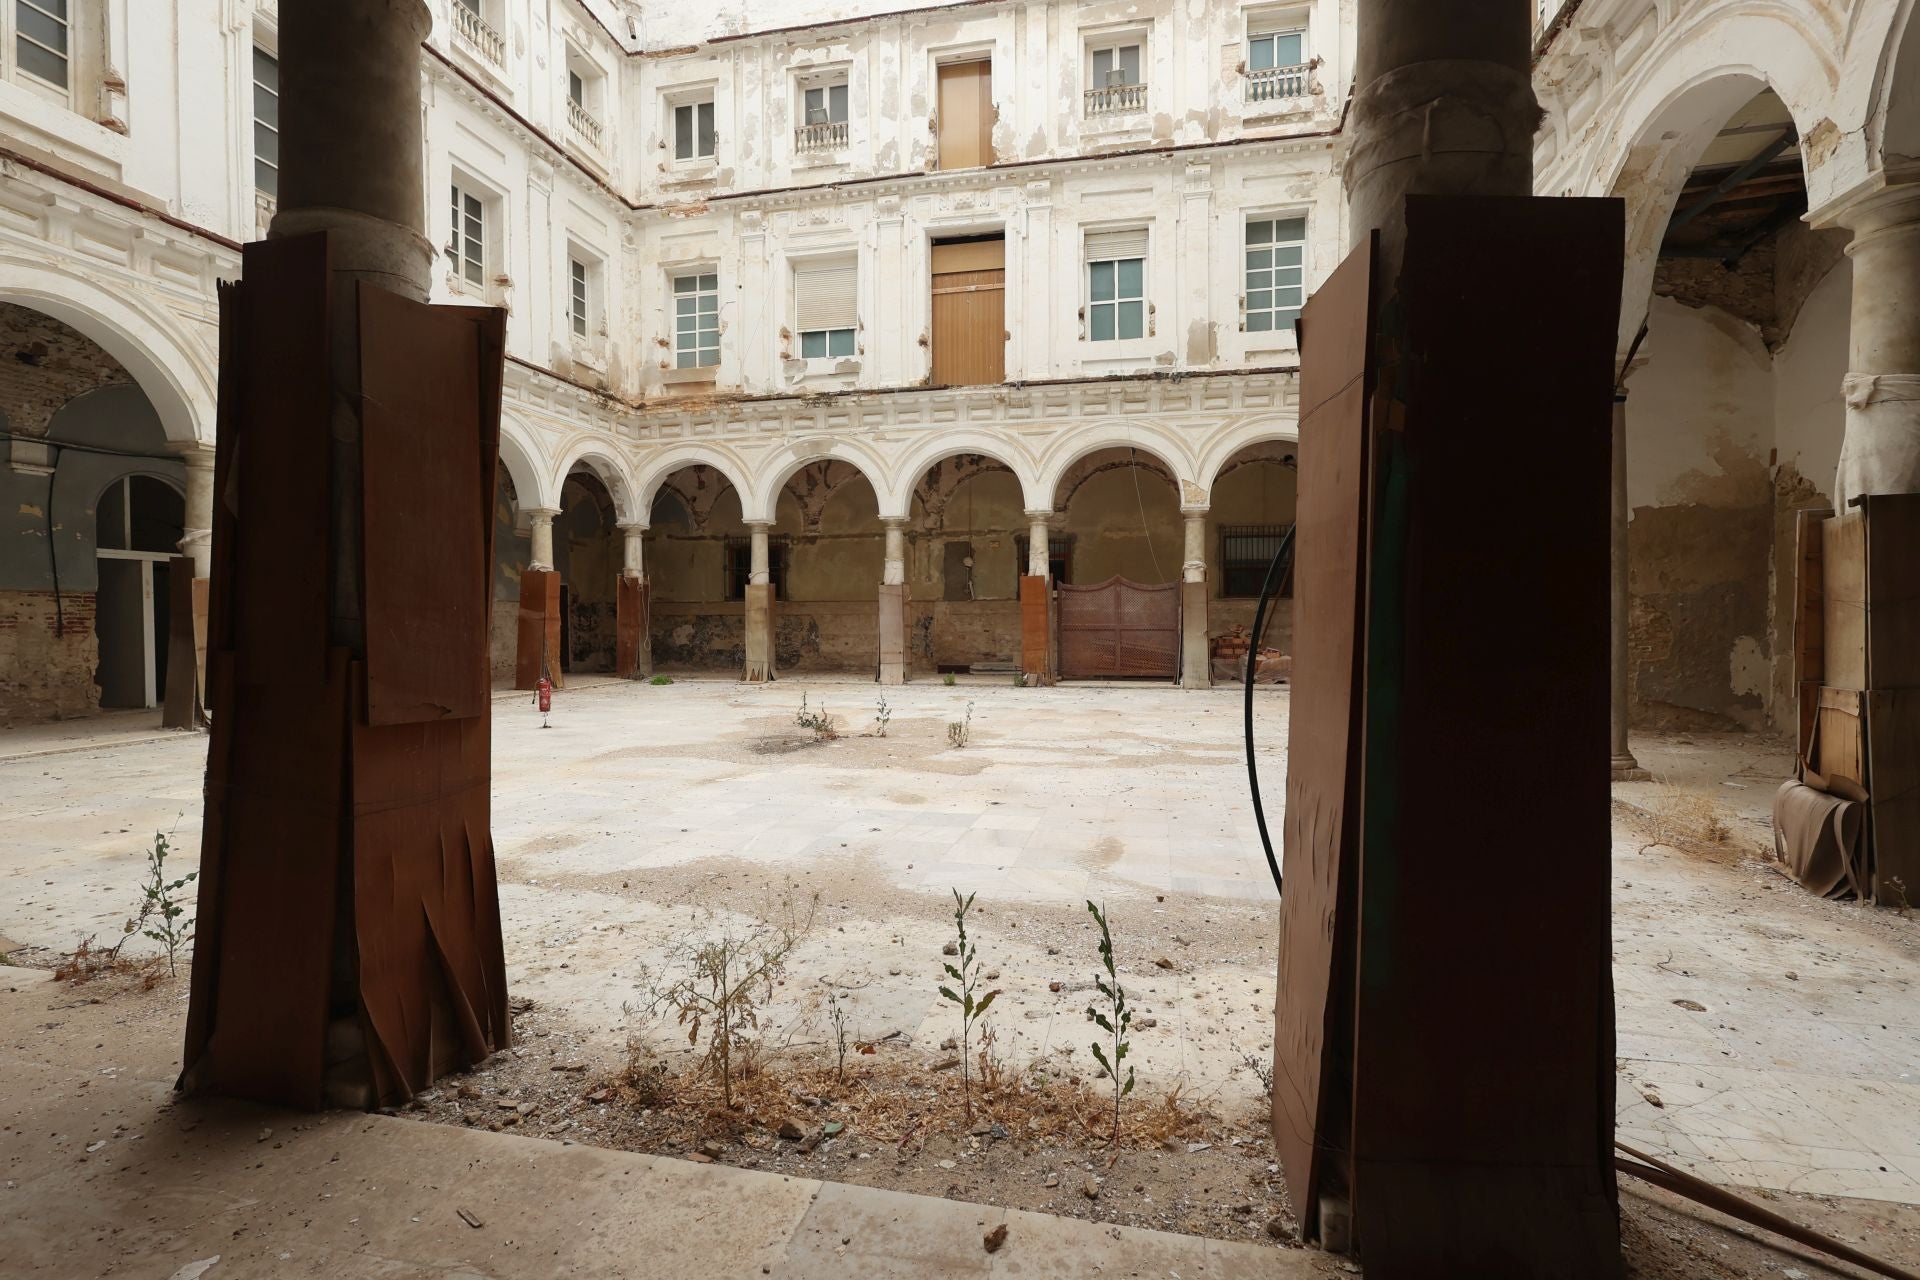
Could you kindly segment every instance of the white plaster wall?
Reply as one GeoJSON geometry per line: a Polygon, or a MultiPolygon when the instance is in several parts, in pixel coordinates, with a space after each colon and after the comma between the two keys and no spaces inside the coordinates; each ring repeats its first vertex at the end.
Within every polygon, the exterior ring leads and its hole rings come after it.
{"type": "Polygon", "coordinates": [[[1772,446],[1774,393],[1771,360],[1757,329],[1715,308],[1693,308],[1664,297],[1653,298],[1643,365],[1628,380],[1628,496],[1633,508],[1710,500],[1716,480],[1728,477],[1728,465],[1737,457],[1765,459],[1772,446]]]}
{"type": "Polygon", "coordinates": [[[1852,259],[1842,258],[1809,294],[1797,316],[1791,333],[1774,356],[1774,403],[1775,443],[1780,466],[1790,465],[1830,498],[1844,428],[1845,410],[1838,391],[1847,367],[1852,259]]]}

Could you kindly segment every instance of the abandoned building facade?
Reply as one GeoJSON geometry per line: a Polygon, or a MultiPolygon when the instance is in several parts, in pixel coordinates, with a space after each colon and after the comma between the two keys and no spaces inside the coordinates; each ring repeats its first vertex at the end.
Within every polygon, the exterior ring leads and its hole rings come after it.
{"type": "MultiPolygon", "coordinates": [[[[645,578],[651,665],[736,672],[751,666],[750,587],[766,587],[765,668],[874,672],[891,599],[905,654],[894,675],[1016,669],[1022,661],[1020,582],[1185,584],[1144,661],[1090,658],[1060,675],[1146,675],[1203,684],[1206,638],[1249,620],[1268,557],[1293,516],[1298,306],[1345,250],[1343,119],[1351,87],[1352,6],[1339,0],[1199,5],[1002,0],[879,14],[801,3],[790,25],[599,0],[436,0],[421,67],[434,299],[508,311],[493,641],[495,675],[513,672],[523,572],[551,568],[560,583],[558,668],[613,670],[619,580],[645,578]]],[[[1632,715],[1660,726],[1762,729],[1790,724],[1792,511],[1833,504],[1856,295],[1848,229],[1897,148],[1875,132],[1894,93],[1897,6],[1587,0],[1538,12],[1538,191],[1628,197],[1631,237],[1624,332],[1632,715]]],[[[219,280],[238,274],[238,244],[265,234],[277,185],[275,5],[191,0],[177,16],[124,0],[21,0],[7,9],[0,97],[9,153],[0,194],[0,319],[16,357],[1,370],[0,718],[46,718],[155,702],[165,682],[169,555],[182,548],[207,575],[219,280]]]]}

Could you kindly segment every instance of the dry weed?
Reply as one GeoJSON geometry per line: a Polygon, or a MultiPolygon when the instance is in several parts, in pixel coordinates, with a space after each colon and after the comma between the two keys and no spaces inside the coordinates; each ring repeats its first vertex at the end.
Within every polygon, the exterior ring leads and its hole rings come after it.
{"type": "Polygon", "coordinates": [[[1661,781],[1651,804],[1645,807],[1646,842],[1641,845],[1640,853],[1662,845],[1685,852],[1717,852],[1723,850],[1732,836],[1713,797],[1661,781]]]}

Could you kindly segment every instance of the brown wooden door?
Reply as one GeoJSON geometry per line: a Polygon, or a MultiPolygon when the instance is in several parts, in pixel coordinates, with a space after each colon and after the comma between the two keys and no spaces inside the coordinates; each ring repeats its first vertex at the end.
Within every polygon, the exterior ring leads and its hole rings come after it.
{"type": "Polygon", "coordinates": [[[1131,677],[1170,680],[1176,678],[1180,645],[1178,584],[1144,585],[1116,576],[1096,586],[1077,587],[1063,584],[1058,587],[1059,666],[1062,679],[1131,677]]]}
{"type": "Polygon", "coordinates": [[[932,383],[944,386],[996,384],[1005,380],[1004,240],[933,245],[932,254],[932,383]]]}
{"type": "Polygon", "coordinates": [[[943,64],[938,69],[938,168],[955,169],[992,165],[995,160],[992,138],[994,111],[991,93],[991,60],[943,64]]]}

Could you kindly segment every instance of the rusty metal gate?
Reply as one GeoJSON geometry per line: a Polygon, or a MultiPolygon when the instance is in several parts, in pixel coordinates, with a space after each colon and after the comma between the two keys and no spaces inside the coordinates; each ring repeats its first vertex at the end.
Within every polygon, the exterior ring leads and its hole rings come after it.
{"type": "Polygon", "coordinates": [[[1058,586],[1058,625],[1059,675],[1064,679],[1129,677],[1175,680],[1180,648],[1179,592],[1177,584],[1146,585],[1115,576],[1096,586],[1058,586]]]}

